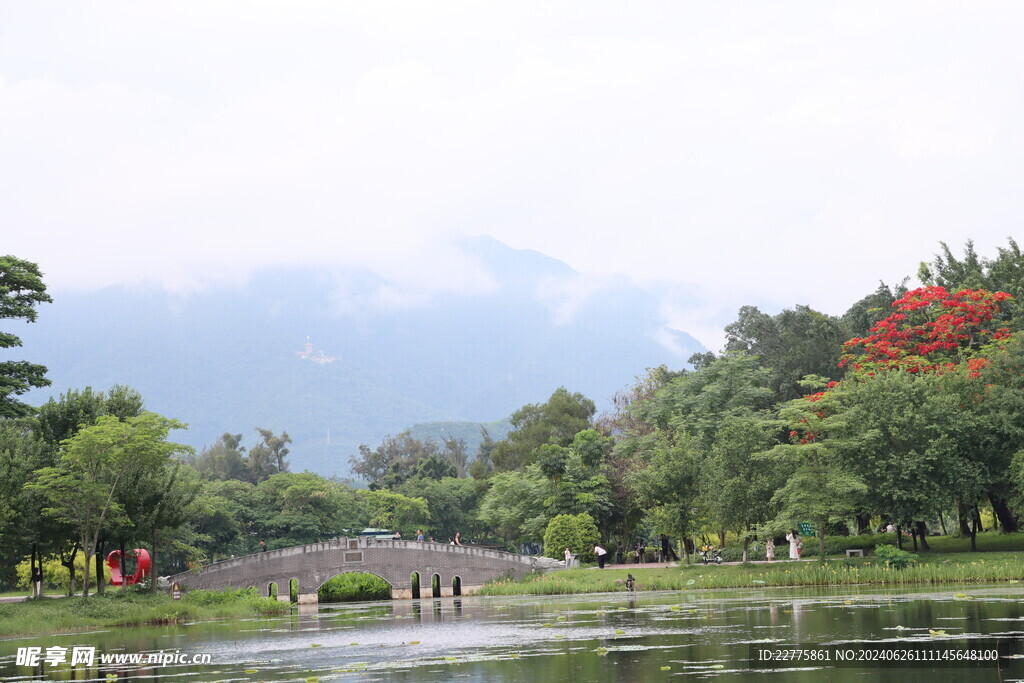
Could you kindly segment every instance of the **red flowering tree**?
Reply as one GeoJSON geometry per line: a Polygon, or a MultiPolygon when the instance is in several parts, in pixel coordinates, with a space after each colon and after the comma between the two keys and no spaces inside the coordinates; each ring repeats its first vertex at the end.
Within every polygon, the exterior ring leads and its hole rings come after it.
{"type": "Polygon", "coordinates": [[[1007,303],[1013,298],[1005,292],[966,289],[950,294],[944,287],[930,286],[909,291],[892,304],[896,311],[872,327],[868,336],[849,340],[845,344],[840,367],[849,366],[856,373],[872,374],[877,371],[899,369],[912,373],[927,372],[943,373],[954,369],[959,362],[966,361],[972,372],[977,373],[986,362],[983,358],[975,357],[979,349],[992,342],[1007,339],[1010,333],[1003,323],[1008,316],[1007,303]]]}
{"type": "Polygon", "coordinates": [[[989,363],[992,342],[1003,342],[1011,336],[1005,322],[1010,294],[968,289],[951,294],[945,288],[932,286],[911,290],[892,304],[894,312],[870,328],[870,335],[846,341],[840,365],[853,371],[842,383],[830,382],[821,390],[795,402],[783,416],[789,418],[791,445],[808,452],[820,447],[837,457],[836,463],[869,484],[870,496],[864,502],[898,520],[919,520],[929,511],[927,506],[939,503],[939,492],[964,500],[976,500],[980,492],[995,482],[992,463],[987,462],[974,438],[986,430],[977,425],[976,406],[986,391],[978,384],[983,370],[989,363]],[[939,385],[932,381],[920,386],[903,373],[945,376],[939,385]],[[899,371],[908,382],[867,381],[899,378],[889,371],[899,371]],[[902,398],[894,404],[890,399],[898,395],[902,398]]]}

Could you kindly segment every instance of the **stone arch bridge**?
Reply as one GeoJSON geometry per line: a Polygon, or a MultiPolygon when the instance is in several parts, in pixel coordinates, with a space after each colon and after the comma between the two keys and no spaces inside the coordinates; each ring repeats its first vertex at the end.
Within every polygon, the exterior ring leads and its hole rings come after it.
{"type": "Polygon", "coordinates": [[[518,579],[536,569],[550,569],[555,561],[470,546],[459,546],[437,543],[360,537],[335,539],[325,542],[262,552],[205,565],[198,573],[189,571],[166,577],[169,582],[177,582],[187,589],[256,588],[261,594],[270,595],[272,583],[276,585],[279,600],[289,600],[291,581],[297,580],[297,592],[300,603],[317,603],[317,590],[333,576],[350,572],[363,572],[377,575],[390,584],[393,598],[446,597],[473,593],[487,581],[507,576],[518,579]]]}

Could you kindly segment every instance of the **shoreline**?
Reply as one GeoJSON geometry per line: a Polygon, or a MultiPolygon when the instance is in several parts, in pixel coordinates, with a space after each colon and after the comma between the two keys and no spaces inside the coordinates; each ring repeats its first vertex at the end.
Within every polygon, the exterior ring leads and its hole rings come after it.
{"type": "Polygon", "coordinates": [[[770,562],[726,563],[719,565],[664,563],[657,565],[612,565],[604,569],[586,568],[556,571],[515,580],[505,579],[486,584],[477,594],[484,596],[507,595],[565,595],[605,592],[626,592],[625,581],[628,574],[633,574],[637,591],[784,587],[795,586],[818,587],[866,585],[895,586],[962,584],[1016,584],[1024,581],[1024,552],[969,552],[923,554],[915,565],[901,569],[891,568],[875,558],[853,559],[840,558],[788,560],[770,562]]]}
{"type": "Polygon", "coordinates": [[[207,621],[258,616],[275,616],[291,610],[291,604],[237,591],[195,592],[176,601],[167,592],[155,595],[112,592],[102,596],[79,597],[45,596],[41,599],[0,602],[0,638],[53,634],[118,627],[140,627],[170,625],[191,621],[207,621]],[[44,623],[48,628],[39,628],[44,623]]]}

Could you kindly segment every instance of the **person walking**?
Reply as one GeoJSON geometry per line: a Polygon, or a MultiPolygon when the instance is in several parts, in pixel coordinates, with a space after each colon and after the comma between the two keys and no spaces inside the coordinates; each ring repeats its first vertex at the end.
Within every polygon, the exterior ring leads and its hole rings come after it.
{"type": "Polygon", "coordinates": [[[679,557],[678,556],[672,547],[667,535],[663,534],[660,537],[662,553],[662,562],[668,562],[670,557],[674,561],[678,561],[679,557]]]}
{"type": "Polygon", "coordinates": [[[267,550],[267,545],[264,539],[259,540],[259,544],[261,552],[266,552],[267,550]]]}
{"type": "Polygon", "coordinates": [[[800,542],[800,537],[798,533],[795,529],[791,529],[786,535],[786,539],[789,543],[789,559],[794,560],[800,560],[800,552],[799,548],[800,542]]]}
{"type": "Polygon", "coordinates": [[[460,546],[464,544],[461,543],[461,532],[457,531],[454,538],[454,545],[460,546]]]}
{"type": "Polygon", "coordinates": [[[607,552],[604,548],[599,545],[595,544],[594,548],[594,552],[597,558],[599,569],[603,569],[607,552]]]}
{"type": "Polygon", "coordinates": [[[772,537],[767,537],[765,544],[765,549],[766,557],[768,562],[772,562],[774,559],[775,548],[774,541],[772,537]]]}
{"type": "Polygon", "coordinates": [[[564,554],[565,560],[565,565],[566,569],[571,568],[572,554],[570,548],[566,546],[564,554]]]}
{"type": "Polygon", "coordinates": [[[620,539],[616,544],[616,564],[624,564],[624,548],[623,544],[620,539]]]}
{"type": "Polygon", "coordinates": [[[416,539],[419,543],[424,541],[424,535],[422,531],[423,530],[417,530],[417,535],[416,539]]]}

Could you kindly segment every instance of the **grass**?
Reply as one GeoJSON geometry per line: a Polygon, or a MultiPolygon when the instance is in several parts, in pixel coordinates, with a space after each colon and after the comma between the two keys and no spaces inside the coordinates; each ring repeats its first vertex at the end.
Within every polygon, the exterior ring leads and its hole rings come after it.
{"type": "Polygon", "coordinates": [[[40,599],[21,602],[0,604],[0,636],[49,633],[116,626],[135,626],[179,623],[189,621],[277,614],[289,611],[292,605],[257,596],[254,592],[230,590],[222,591],[192,591],[185,594],[180,601],[176,601],[166,594],[149,595],[132,591],[110,591],[105,595],[86,598],[40,599]]]}
{"type": "Polygon", "coordinates": [[[939,553],[922,553],[919,563],[901,570],[892,569],[873,559],[829,559],[824,561],[780,562],[770,564],[746,564],[727,566],[692,565],[673,568],[642,569],[638,568],[598,570],[581,569],[539,574],[517,581],[505,579],[487,584],[479,591],[479,595],[567,594],[624,591],[626,575],[631,572],[636,579],[636,590],[685,590],[719,588],[754,588],[772,586],[836,586],[865,584],[899,586],[910,585],[1018,582],[1024,580],[1024,555],[1014,552],[965,552],[939,553]]]}

